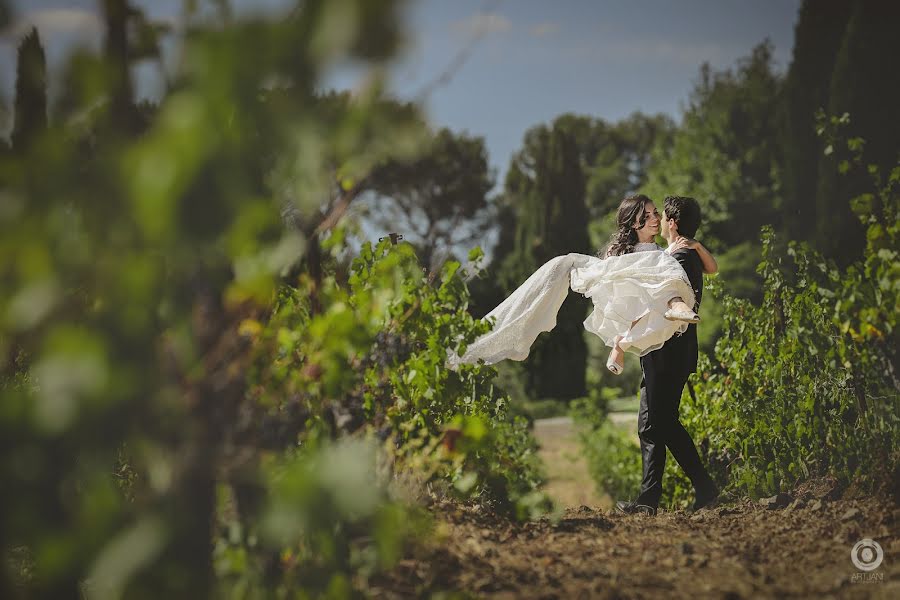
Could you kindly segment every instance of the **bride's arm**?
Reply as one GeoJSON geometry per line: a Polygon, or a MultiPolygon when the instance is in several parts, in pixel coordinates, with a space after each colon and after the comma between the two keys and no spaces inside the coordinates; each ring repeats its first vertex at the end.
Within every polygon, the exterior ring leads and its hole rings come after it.
{"type": "Polygon", "coordinates": [[[700,243],[695,240],[690,240],[690,245],[687,247],[694,249],[698,254],[703,264],[703,269],[706,274],[714,274],[718,272],[718,267],[717,262],[712,254],[700,243]]]}
{"type": "Polygon", "coordinates": [[[683,237],[679,237],[671,246],[671,250],[667,248],[670,253],[680,248],[687,248],[695,250],[700,258],[703,266],[704,273],[709,274],[714,274],[718,272],[718,267],[717,262],[712,254],[699,242],[693,239],[683,237]]]}

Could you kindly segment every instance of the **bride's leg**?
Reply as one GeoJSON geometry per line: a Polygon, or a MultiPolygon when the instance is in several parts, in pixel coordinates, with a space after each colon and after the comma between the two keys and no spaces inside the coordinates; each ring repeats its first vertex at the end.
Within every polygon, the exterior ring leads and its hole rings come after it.
{"type": "Polygon", "coordinates": [[[617,336],[614,340],[614,345],[607,361],[607,367],[613,374],[617,375],[621,374],[624,368],[624,351],[620,348],[619,343],[623,336],[617,336]]]}
{"type": "MultiPolygon", "coordinates": [[[[621,374],[624,368],[624,351],[619,344],[623,338],[623,336],[616,336],[614,339],[614,345],[607,362],[607,368],[616,375],[621,374]]],[[[629,332],[641,319],[640,318],[630,323],[629,332]]]]}

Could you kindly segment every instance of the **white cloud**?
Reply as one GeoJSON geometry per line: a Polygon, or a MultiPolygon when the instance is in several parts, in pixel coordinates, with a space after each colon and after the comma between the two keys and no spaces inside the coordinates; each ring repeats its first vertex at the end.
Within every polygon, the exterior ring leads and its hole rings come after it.
{"type": "Polygon", "coordinates": [[[534,25],[530,30],[531,35],[535,37],[545,37],[553,35],[559,32],[560,28],[559,23],[551,22],[544,22],[534,25]]]}
{"type": "Polygon", "coordinates": [[[477,13],[468,18],[457,21],[452,24],[452,28],[455,32],[475,36],[480,36],[495,33],[503,33],[509,31],[512,27],[511,21],[507,18],[501,15],[493,13],[477,13]]]}
{"type": "Polygon", "coordinates": [[[79,36],[92,36],[99,35],[103,30],[103,25],[98,15],[90,11],[81,9],[68,8],[38,10],[25,13],[4,33],[8,36],[18,38],[24,35],[33,27],[37,28],[42,37],[48,37],[55,34],[73,34],[79,36]]]}

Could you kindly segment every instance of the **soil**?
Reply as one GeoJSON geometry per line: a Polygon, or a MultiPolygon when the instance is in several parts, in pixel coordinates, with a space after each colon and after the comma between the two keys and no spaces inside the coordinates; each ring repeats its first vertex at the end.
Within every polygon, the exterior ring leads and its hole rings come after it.
{"type": "MultiPolygon", "coordinates": [[[[810,481],[788,494],[762,501],[740,499],[695,513],[663,510],[656,516],[615,514],[605,504],[569,506],[557,521],[549,518],[518,524],[474,506],[444,501],[431,507],[437,523],[436,535],[422,543],[389,572],[372,580],[366,594],[376,598],[458,597],[517,598],[900,598],[900,526],[900,510],[895,495],[884,493],[873,496],[839,488],[832,479],[810,481]],[[883,548],[883,563],[870,573],[859,570],[851,561],[851,548],[864,537],[873,539],[883,548]]],[[[536,428],[540,440],[558,453],[566,431],[555,430],[549,439],[536,428]]],[[[571,492],[574,488],[567,484],[555,489],[571,492]]],[[[585,478],[583,489],[594,485],[585,478]]],[[[577,452],[568,455],[577,462],[577,452]]]]}

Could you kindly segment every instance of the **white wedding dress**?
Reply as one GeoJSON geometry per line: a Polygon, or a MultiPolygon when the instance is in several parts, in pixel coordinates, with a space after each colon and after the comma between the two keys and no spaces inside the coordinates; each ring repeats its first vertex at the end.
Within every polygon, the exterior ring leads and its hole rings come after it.
{"type": "Polygon", "coordinates": [[[621,335],[620,348],[641,356],[659,348],[676,333],[683,333],[689,325],[683,321],[671,321],[664,317],[670,299],[679,295],[689,307],[695,305],[695,295],[687,275],[677,260],[653,243],[639,243],[633,253],[605,258],[575,253],[556,257],[545,263],[505,300],[483,318],[496,320],[493,329],[470,344],[462,357],[448,350],[448,366],[455,368],[461,363],[475,364],[482,358],[487,365],[507,359],[520,361],[525,359],[538,335],[555,327],[557,314],[570,289],[592,299],[594,309],[583,323],[585,329],[599,336],[607,346],[613,347],[615,338],[621,335]]]}

